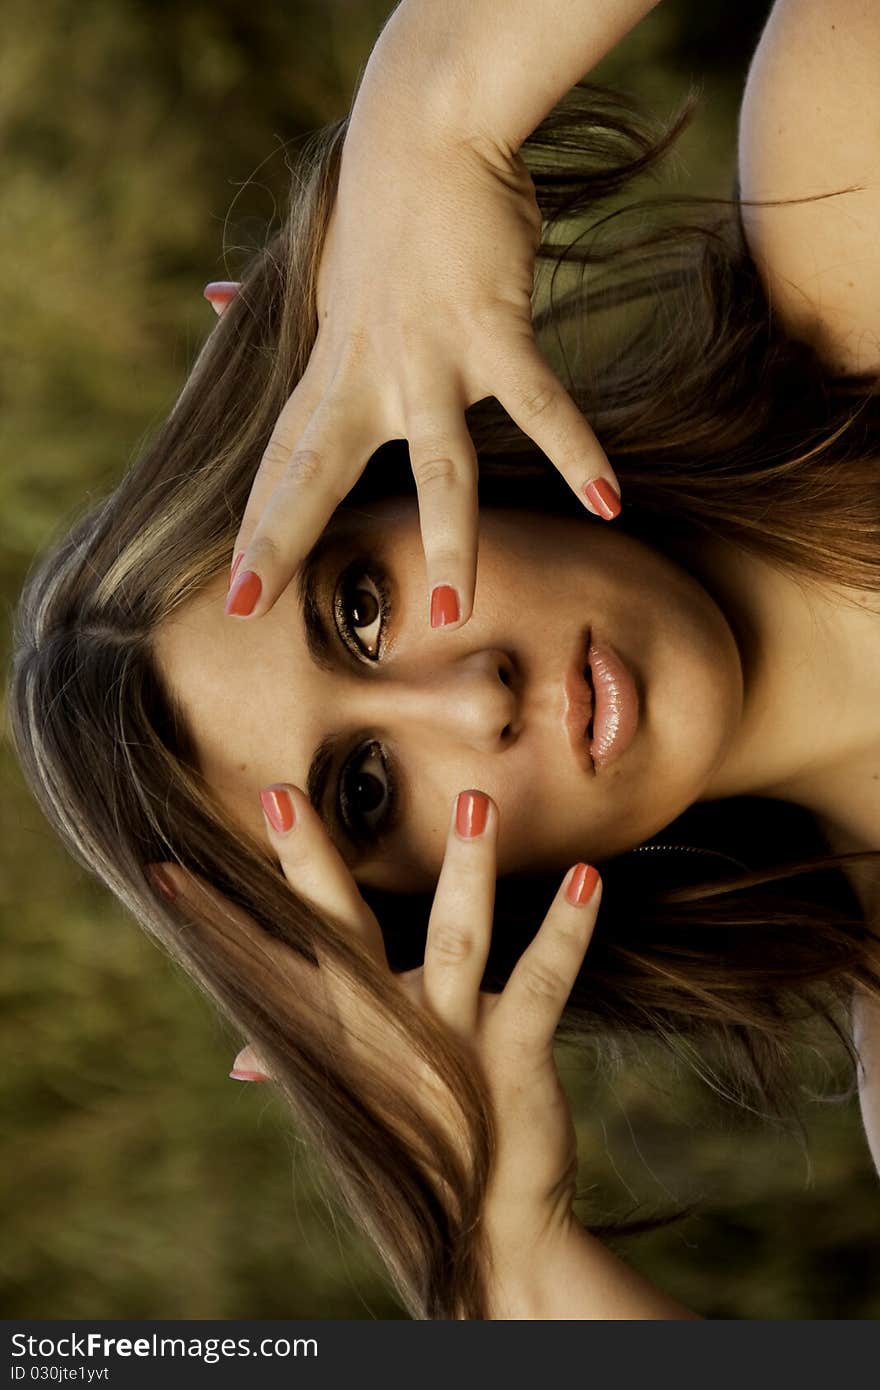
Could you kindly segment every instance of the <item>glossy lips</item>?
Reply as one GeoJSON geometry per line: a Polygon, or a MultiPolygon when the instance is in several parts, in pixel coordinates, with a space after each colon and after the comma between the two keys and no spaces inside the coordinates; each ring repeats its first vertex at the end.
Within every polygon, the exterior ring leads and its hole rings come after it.
{"type": "Polygon", "coordinates": [[[607,642],[590,643],[587,653],[595,695],[595,712],[593,724],[593,737],[589,750],[596,769],[604,769],[619,758],[630,744],[638,726],[639,714],[639,697],[633,676],[617,651],[607,642]]]}
{"type": "Polygon", "coordinates": [[[564,680],[564,722],[576,761],[583,770],[594,773],[607,767],[621,756],[633,738],[638,724],[640,710],[638,693],[633,676],[617,651],[606,641],[593,642],[588,633],[579,643],[564,680]],[[593,735],[589,741],[586,732],[592,717],[593,735]]]}

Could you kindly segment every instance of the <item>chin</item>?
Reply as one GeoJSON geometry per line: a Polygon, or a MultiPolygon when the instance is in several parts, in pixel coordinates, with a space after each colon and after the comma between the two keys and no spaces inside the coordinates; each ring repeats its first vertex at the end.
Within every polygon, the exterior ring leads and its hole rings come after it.
{"type": "Polygon", "coordinates": [[[703,665],[654,711],[652,755],[645,779],[651,789],[650,798],[645,798],[645,810],[650,819],[643,829],[640,840],[650,838],[704,797],[708,786],[729,752],[741,720],[743,697],[741,669],[738,662],[725,661],[708,670],[703,665]]]}

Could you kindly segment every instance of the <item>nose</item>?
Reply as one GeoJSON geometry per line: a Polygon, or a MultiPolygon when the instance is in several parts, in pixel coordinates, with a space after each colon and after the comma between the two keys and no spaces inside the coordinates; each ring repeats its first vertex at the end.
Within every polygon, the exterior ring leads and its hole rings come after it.
{"type": "Polygon", "coordinates": [[[512,744],[519,735],[521,723],[520,705],[513,662],[502,649],[486,649],[400,670],[382,680],[364,682],[356,694],[352,692],[352,715],[359,721],[418,734],[446,737],[482,752],[492,752],[512,744]]]}

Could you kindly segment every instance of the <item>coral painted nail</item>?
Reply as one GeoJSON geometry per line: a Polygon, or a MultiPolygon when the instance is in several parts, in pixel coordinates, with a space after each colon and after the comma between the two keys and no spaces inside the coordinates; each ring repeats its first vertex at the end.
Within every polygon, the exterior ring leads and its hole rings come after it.
{"type": "Polygon", "coordinates": [[[262,589],[262,584],[258,575],[252,571],[246,571],[238,575],[229,591],[225,606],[225,613],[229,615],[244,616],[250,615],[259,599],[262,589]]]}
{"type": "Polygon", "coordinates": [[[458,834],[465,838],[472,838],[482,834],[486,826],[488,811],[488,798],[480,791],[464,791],[458,795],[456,805],[456,829],[458,834]]]}
{"type": "Polygon", "coordinates": [[[272,1079],[265,1070],[258,1055],[250,1045],[246,1045],[235,1057],[232,1068],[228,1076],[233,1079],[244,1081],[267,1081],[272,1079]]]}
{"type": "Polygon", "coordinates": [[[220,282],[211,282],[204,287],[203,294],[204,298],[210,302],[219,316],[239,292],[241,282],[218,281],[220,282]]]}
{"type": "Polygon", "coordinates": [[[566,892],[566,898],[573,906],[579,906],[587,904],[592,896],[599,878],[598,871],[592,866],[583,863],[577,865],[566,892]]]}
{"type": "Polygon", "coordinates": [[[607,479],[600,477],[589,482],[584,489],[585,495],[599,516],[608,521],[619,515],[621,508],[620,498],[607,479]]]}
{"type": "Polygon", "coordinates": [[[260,797],[264,812],[277,833],[286,833],[291,830],[295,822],[295,814],[291,797],[287,790],[282,787],[270,787],[260,791],[260,797]]]}
{"type": "Polygon", "coordinates": [[[434,588],[431,595],[430,624],[434,628],[456,622],[460,613],[458,596],[456,590],[448,585],[439,585],[434,588]]]}

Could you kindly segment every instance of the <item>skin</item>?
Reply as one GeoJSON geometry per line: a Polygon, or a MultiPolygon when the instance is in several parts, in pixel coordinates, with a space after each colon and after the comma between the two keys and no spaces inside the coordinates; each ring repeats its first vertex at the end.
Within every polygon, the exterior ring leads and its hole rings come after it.
{"type": "MultiPolygon", "coordinates": [[[[225,571],[160,627],[156,641],[157,664],[192,723],[203,771],[232,822],[266,841],[259,788],[282,780],[303,788],[313,750],[328,732],[344,735],[329,792],[349,752],[376,737],[400,768],[402,823],[386,843],[356,851],[333,836],[357,883],[399,891],[433,888],[442,862],[449,809],[458,790],[473,786],[488,793],[499,808],[498,873],[557,870],[622,852],[657,832],[695,801],[749,792],[784,797],[812,807],[851,847],[880,820],[880,748],[875,715],[880,688],[876,610],[850,609],[830,588],[806,588],[730,546],[702,541],[681,565],[608,524],[501,510],[482,511],[475,611],[466,628],[431,630],[424,615],[425,568],[415,499],[398,499],[334,517],[323,572],[329,590],[324,609],[333,629],[332,593],[346,564],[363,554],[387,571],[393,610],[378,662],[352,657],[339,637],[331,672],[318,669],[308,654],[293,582],[268,614],[258,619],[231,618],[222,611],[229,581],[225,571]],[[642,712],[635,738],[617,762],[593,775],[577,766],[563,722],[562,677],[587,629],[616,646],[637,678],[642,712]]],[[[378,627],[370,570],[357,582],[364,619],[356,635],[375,653],[378,627]]],[[[380,799],[386,774],[375,758],[365,764],[380,799]]]]}
{"type": "MultiPolygon", "coordinates": [[[[533,867],[550,854],[555,865],[614,852],[654,831],[694,800],[750,792],[789,798],[814,810],[836,850],[872,845],[880,821],[877,701],[879,686],[876,596],[843,595],[828,585],[801,586],[726,546],[704,542],[690,560],[690,588],[680,566],[653,567],[622,534],[577,538],[557,532],[541,566],[534,560],[553,527],[521,524],[504,559],[494,518],[480,517],[480,565],[467,645],[456,631],[427,634],[401,577],[400,632],[388,646],[386,665],[365,671],[366,680],[309,671],[296,621],[242,643],[220,630],[224,576],[205,597],[215,609],[193,612],[190,636],[167,637],[168,673],[197,722],[209,776],[233,818],[262,836],[253,793],[261,780],[304,780],[309,738],[316,742],[329,722],[371,721],[370,732],[389,739],[420,795],[417,806],[408,797],[405,843],[353,865],[361,882],[437,873],[443,806],[462,785],[489,789],[501,809],[497,869],[533,867]],[[559,671],[567,661],[565,622],[575,606],[636,665],[646,716],[631,748],[602,781],[578,782],[560,737],[559,671]],[[518,738],[495,738],[505,699],[493,682],[502,646],[522,680],[513,684],[518,738]],[[253,692],[242,678],[242,663],[260,675],[253,692]]],[[[781,197],[814,189],[816,141],[785,139],[791,120],[768,120],[760,71],[749,79],[760,157],[753,171],[744,142],[740,161],[745,196],[781,197]]],[[[753,210],[747,219],[755,257],[778,271],[769,297],[780,314],[794,294],[797,318],[826,258],[805,212],[794,210],[806,235],[794,236],[788,210],[769,214],[768,225],[779,220],[778,253],[753,210]]],[[[859,141],[836,139],[833,101],[821,101],[828,43],[788,43],[783,19],[774,28],[798,85],[820,118],[830,157],[820,167],[844,172],[838,152],[855,151],[851,178],[829,179],[829,184],[862,183],[859,141]],[[815,51],[823,58],[805,86],[803,62],[815,51]]],[[[554,1291],[550,1308],[525,1306],[524,1317],[561,1316],[560,1290],[575,1295],[573,1316],[580,1317],[611,1280],[579,1258],[554,1266],[543,1282],[554,1291]]],[[[833,323],[832,302],[843,293],[846,334],[870,301],[863,278],[871,256],[839,256],[845,234],[826,223],[834,269],[843,265],[848,291],[825,281],[821,306],[833,323]]],[[[474,529],[424,497],[424,549],[439,556],[452,531],[470,546],[474,529]]],[[[395,570],[413,559],[404,532],[391,536],[395,570]]],[[[773,88],[786,111],[785,65],[771,63],[773,88]]],[[[514,1258],[516,1274],[537,1264],[532,1240],[514,1258]]],[[[353,217],[353,245],[362,252],[368,218],[353,217]]],[[[300,851],[315,873],[320,837],[300,851]]],[[[470,900],[452,923],[460,932],[474,917],[470,900]]],[[[302,495],[290,509],[291,527],[303,527],[302,495]]],[[[845,199],[843,217],[851,237],[860,224],[845,199]]],[[[413,438],[409,422],[380,436],[413,438]]],[[[341,876],[323,871],[319,882],[326,893],[341,876]]],[[[863,879],[857,884],[867,908],[872,887],[863,879]]],[[[373,255],[362,284],[375,287],[373,255]]],[[[338,440],[327,456],[350,457],[338,440]]],[[[430,245],[429,237],[409,236],[411,246],[430,245]]],[[[790,6],[804,31],[803,6],[790,6]]],[[[866,1127],[872,1108],[862,1090],[866,1127]]],[[[623,1316],[651,1316],[630,1306],[623,1316]]],[[[291,440],[304,433],[289,421],[291,440]]],[[[542,1129],[529,1117],[529,1137],[542,1129]]],[[[235,550],[254,539],[242,533],[235,550]]],[[[269,572],[268,597],[277,598],[269,572]]],[[[260,569],[257,550],[247,560],[260,569]]]]}
{"type": "MultiPolygon", "coordinates": [[[[791,801],[813,811],[833,853],[880,848],[880,729],[876,712],[880,704],[880,595],[821,581],[792,578],[737,548],[714,542],[683,547],[683,559],[710,589],[735,626],[744,662],[745,701],[741,723],[728,760],[714,782],[714,795],[753,794],[791,801]]],[[[880,872],[871,862],[846,866],[845,871],[870,921],[880,922],[880,872]]]]}

